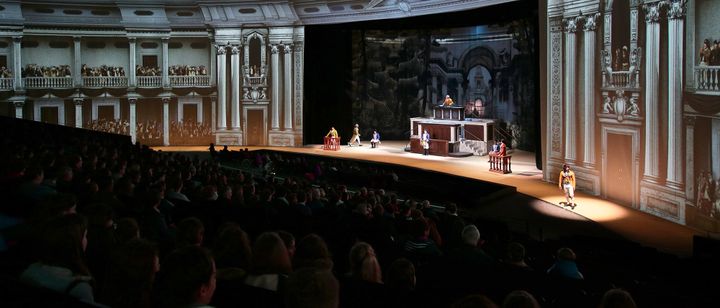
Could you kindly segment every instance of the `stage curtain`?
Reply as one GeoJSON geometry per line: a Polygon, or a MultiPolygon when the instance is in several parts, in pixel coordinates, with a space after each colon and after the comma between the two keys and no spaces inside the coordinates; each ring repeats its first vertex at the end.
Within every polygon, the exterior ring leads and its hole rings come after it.
{"type": "Polygon", "coordinates": [[[712,115],[720,112],[720,104],[718,104],[718,96],[712,95],[703,95],[687,92],[685,92],[685,101],[694,109],[702,114],[712,115]]]}

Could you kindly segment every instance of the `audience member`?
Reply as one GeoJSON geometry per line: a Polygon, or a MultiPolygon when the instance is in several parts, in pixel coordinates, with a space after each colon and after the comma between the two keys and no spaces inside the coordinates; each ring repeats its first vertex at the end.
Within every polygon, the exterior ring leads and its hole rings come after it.
{"type": "Polygon", "coordinates": [[[285,299],[285,308],[334,308],[339,307],[339,285],[337,280],[329,270],[313,267],[304,267],[292,273],[288,278],[285,299]]]}
{"type": "Polygon", "coordinates": [[[216,286],[216,270],[214,261],[210,254],[203,248],[195,246],[186,246],[175,251],[168,255],[163,262],[160,270],[157,274],[155,288],[155,297],[154,306],[159,307],[201,307],[209,304],[213,296],[216,286]]]}
{"type": "Polygon", "coordinates": [[[129,308],[134,307],[152,307],[151,297],[153,284],[156,274],[160,268],[158,251],[155,245],[148,241],[140,239],[133,239],[117,247],[114,252],[108,267],[109,270],[106,282],[101,290],[99,300],[103,303],[112,307],[125,307],[129,308]]]}
{"type": "Polygon", "coordinates": [[[523,290],[517,290],[508,294],[505,298],[502,304],[502,308],[540,308],[539,304],[533,295],[523,290]]]}
{"type": "Polygon", "coordinates": [[[604,293],[600,303],[599,308],[633,308],[637,307],[635,302],[633,298],[630,293],[622,289],[611,289],[604,293]]]}
{"type": "Polygon", "coordinates": [[[558,250],[556,256],[556,260],[554,264],[547,270],[548,274],[558,277],[563,278],[574,280],[581,280],[585,278],[578,269],[576,262],[576,256],[573,250],[567,247],[563,247],[558,250]]]}

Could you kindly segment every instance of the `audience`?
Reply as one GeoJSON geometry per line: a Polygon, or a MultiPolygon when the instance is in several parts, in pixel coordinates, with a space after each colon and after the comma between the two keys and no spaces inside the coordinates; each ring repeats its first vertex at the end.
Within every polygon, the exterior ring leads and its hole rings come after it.
{"type": "Polygon", "coordinates": [[[216,283],[216,270],[214,261],[210,254],[203,248],[195,246],[186,246],[175,251],[169,255],[163,262],[160,270],[157,275],[156,284],[155,301],[156,307],[201,307],[209,304],[215,291],[216,283]]]}
{"type": "Polygon", "coordinates": [[[71,77],[71,71],[69,65],[50,66],[39,66],[36,64],[27,64],[22,70],[21,74],[22,78],[33,77],[71,77]]]}
{"type": "Polygon", "coordinates": [[[285,297],[285,308],[334,308],[339,307],[339,283],[330,270],[313,267],[304,267],[293,272],[287,279],[287,291],[285,297]]]}

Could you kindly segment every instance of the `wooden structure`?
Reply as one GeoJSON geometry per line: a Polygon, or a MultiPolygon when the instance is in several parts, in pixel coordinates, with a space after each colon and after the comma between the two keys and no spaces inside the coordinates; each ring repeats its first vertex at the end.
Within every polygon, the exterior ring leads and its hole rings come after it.
{"type": "Polygon", "coordinates": [[[340,148],[340,137],[331,137],[325,136],[324,139],[323,150],[331,150],[338,151],[340,148]]]}
{"type": "Polygon", "coordinates": [[[489,171],[504,174],[512,173],[511,166],[511,161],[512,155],[498,155],[490,154],[489,157],[490,167],[489,171]]]}
{"type": "MultiPolygon", "coordinates": [[[[424,152],[420,143],[420,138],[424,130],[427,130],[430,135],[430,143],[429,154],[434,155],[446,156],[459,153],[460,149],[460,144],[463,140],[476,141],[481,144],[490,145],[494,141],[493,132],[496,124],[495,120],[489,119],[485,119],[465,120],[463,115],[461,120],[457,119],[437,118],[410,118],[411,127],[410,150],[414,153],[422,153],[424,152]]],[[[436,107],[435,109],[445,113],[434,112],[435,115],[441,117],[451,116],[457,118],[458,116],[458,110],[462,115],[463,107],[436,107]]],[[[486,154],[489,149],[485,149],[486,154]]]]}

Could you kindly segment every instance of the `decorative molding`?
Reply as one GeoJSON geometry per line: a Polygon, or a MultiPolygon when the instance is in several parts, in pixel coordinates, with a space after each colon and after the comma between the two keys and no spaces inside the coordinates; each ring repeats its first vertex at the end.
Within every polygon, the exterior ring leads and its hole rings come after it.
{"type": "Polygon", "coordinates": [[[686,13],[686,4],[687,0],[672,0],[667,4],[669,7],[667,13],[668,19],[683,19],[686,13]]]}
{"type": "Polygon", "coordinates": [[[271,53],[274,54],[278,54],[279,50],[279,45],[277,44],[271,44],[271,53]]]}
{"type": "Polygon", "coordinates": [[[582,18],[581,16],[575,16],[577,17],[572,17],[564,19],[563,22],[563,28],[565,32],[570,33],[575,33],[578,29],[578,24],[581,22],[582,18]]]}
{"type": "Polygon", "coordinates": [[[239,46],[235,45],[232,45],[230,49],[231,49],[231,54],[234,55],[238,55],[240,53],[240,49],[239,46]]]}
{"type": "Polygon", "coordinates": [[[216,49],[216,54],[219,55],[225,55],[227,51],[225,45],[214,45],[214,46],[216,49]]]}
{"type": "Polygon", "coordinates": [[[550,74],[550,119],[549,123],[550,127],[551,145],[551,157],[561,158],[562,154],[562,97],[563,93],[562,86],[563,85],[562,74],[563,69],[562,64],[563,61],[562,56],[563,49],[562,38],[563,34],[560,32],[554,32],[550,34],[550,46],[551,50],[550,57],[550,65],[551,69],[550,74]]]}
{"type": "Polygon", "coordinates": [[[664,2],[655,2],[651,3],[646,3],[642,5],[642,7],[645,12],[645,17],[646,23],[655,23],[659,22],[661,16],[661,12],[662,8],[667,4],[664,2]]]}
{"type": "Polygon", "coordinates": [[[595,31],[597,27],[597,23],[599,18],[601,15],[600,13],[594,13],[596,14],[592,14],[584,16],[583,15],[584,21],[583,30],[586,31],[595,31]]]}

